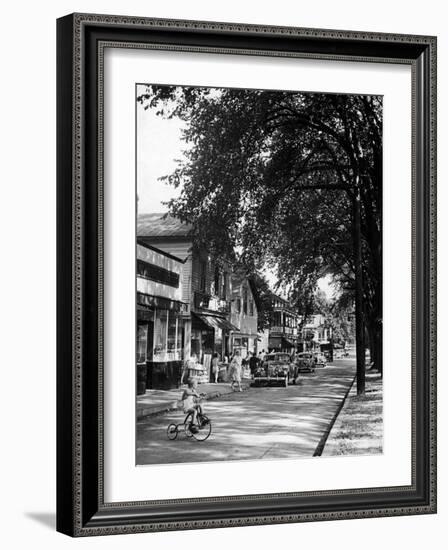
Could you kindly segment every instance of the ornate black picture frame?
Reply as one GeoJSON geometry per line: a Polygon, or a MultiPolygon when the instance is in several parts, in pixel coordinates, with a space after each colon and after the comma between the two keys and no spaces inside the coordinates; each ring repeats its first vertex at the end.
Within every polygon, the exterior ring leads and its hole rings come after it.
{"type": "Polygon", "coordinates": [[[82,536],[340,519],[436,513],[436,37],[247,25],[86,14],[73,14],[57,20],[57,194],[57,290],[58,294],[57,407],[57,530],[72,536],[82,536]],[[412,416],[412,484],[407,486],[319,491],[315,492],[225,496],[158,501],[108,503],[104,501],[103,458],[103,133],[103,49],[111,44],[125,48],[138,48],[150,45],[159,49],[257,55],[350,61],[406,64],[412,67],[412,206],[413,210],[412,307],[413,313],[412,416]]]}

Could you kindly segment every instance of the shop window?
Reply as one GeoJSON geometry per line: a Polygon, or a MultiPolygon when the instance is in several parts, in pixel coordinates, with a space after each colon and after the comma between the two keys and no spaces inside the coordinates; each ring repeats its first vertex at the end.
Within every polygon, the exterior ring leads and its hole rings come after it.
{"type": "Polygon", "coordinates": [[[156,315],[155,324],[154,347],[154,361],[161,361],[165,360],[164,356],[165,356],[167,348],[167,333],[168,311],[164,310],[158,310],[156,315]]]}
{"type": "Polygon", "coordinates": [[[147,353],[148,331],[148,324],[138,324],[137,331],[137,363],[145,363],[147,359],[147,353]]]}
{"type": "Polygon", "coordinates": [[[154,328],[154,348],[153,359],[155,362],[176,361],[181,360],[183,355],[183,325],[182,321],[175,312],[161,309],[156,310],[154,328]]]}
{"type": "Polygon", "coordinates": [[[176,341],[177,335],[177,320],[175,316],[170,312],[168,319],[167,345],[168,352],[173,352],[177,351],[176,341]]]}
{"type": "Polygon", "coordinates": [[[184,324],[181,318],[178,318],[177,321],[176,342],[176,347],[178,351],[178,355],[177,359],[181,360],[183,357],[184,340],[183,337],[184,324]]]}
{"type": "Polygon", "coordinates": [[[144,278],[169,286],[176,288],[180,287],[179,286],[179,273],[174,272],[157,265],[146,262],[140,259],[137,259],[137,275],[144,278]]]}

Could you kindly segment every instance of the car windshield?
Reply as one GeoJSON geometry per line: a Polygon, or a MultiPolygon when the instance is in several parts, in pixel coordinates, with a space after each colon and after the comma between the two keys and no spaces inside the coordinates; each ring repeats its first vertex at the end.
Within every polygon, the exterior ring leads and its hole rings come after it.
{"type": "Polygon", "coordinates": [[[285,362],[289,362],[290,359],[288,354],[271,354],[266,357],[266,360],[269,361],[285,362]]]}

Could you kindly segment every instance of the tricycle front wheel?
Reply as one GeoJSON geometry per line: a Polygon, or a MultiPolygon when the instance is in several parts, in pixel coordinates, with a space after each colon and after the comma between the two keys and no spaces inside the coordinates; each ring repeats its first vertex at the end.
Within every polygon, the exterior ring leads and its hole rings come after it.
{"type": "Polygon", "coordinates": [[[172,423],[172,424],[169,425],[167,429],[167,435],[168,439],[173,440],[174,440],[177,438],[178,434],[178,430],[177,425],[172,423]]]}
{"type": "Polygon", "coordinates": [[[210,435],[212,430],[211,423],[210,419],[204,414],[200,414],[198,417],[198,425],[196,430],[192,432],[194,438],[199,441],[205,441],[210,435]]]}

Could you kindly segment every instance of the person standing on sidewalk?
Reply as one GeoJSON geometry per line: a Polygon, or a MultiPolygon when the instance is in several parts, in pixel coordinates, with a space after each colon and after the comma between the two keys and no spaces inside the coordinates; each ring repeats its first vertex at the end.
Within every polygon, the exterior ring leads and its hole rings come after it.
{"type": "Polygon", "coordinates": [[[197,357],[195,353],[192,353],[190,358],[184,361],[181,377],[181,384],[189,383],[188,382],[188,378],[192,377],[193,373],[193,372],[196,368],[197,364],[197,357]]]}
{"type": "Polygon", "coordinates": [[[242,392],[241,383],[242,362],[242,358],[239,350],[236,350],[234,355],[231,361],[229,370],[230,372],[231,387],[234,391],[235,382],[238,387],[238,391],[242,392]]]}
{"type": "Polygon", "coordinates": [[[211,362],[211,372],[213,376],[215,385],[217,382],[218,384],[219,363],[219,357],[217,353],[214,353],[211,362]]]}

